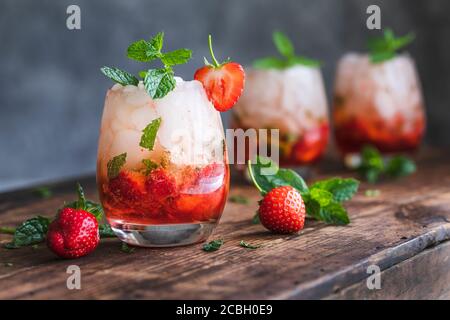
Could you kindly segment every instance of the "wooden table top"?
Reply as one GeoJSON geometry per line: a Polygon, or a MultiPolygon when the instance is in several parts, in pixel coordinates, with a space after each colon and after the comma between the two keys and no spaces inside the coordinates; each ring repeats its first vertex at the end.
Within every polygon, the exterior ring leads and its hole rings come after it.
{"type": "MultiPolygon", "coordinates": [[[[363,184],[354,199],[346,204],[351,220],[349,226],[335,226],[308,220],[300,235],[272,235],[260,225],[253,225],[251,220],[257,208],[258,191],[248,185],[233,183],[229,195],[243,195],[251,199],[249,204],[227,203],[223,216],[211,239],[223,238],[225,242],[221,249],[215,252],[203,252],[200,244],[168,249],[149,249],[139,248],[128,254],[121,251],[119,239],[104,239],[92,255],[75,260],[60,260],[42,244],[35,248],[29,247],[12,250],[0,248],[0,299],[133,299],[137,298],[164,299],[267,299],[326,298],[450,298],[450,242],[446,242],[450,237],[450,152],[427,152],[419,161],[417,173],[409,177],[373,185],[363,184]],[[68,290],[66,286],[67,275],[66,270],[69,265],[78,265],[81,270],[81,290],[68,290]],[[378,265],[381,271],[381,290],[368,290],[366,283],[368,265],[378,265]],[[254,251],[239,246],[240,240],[263,246],[254,251]],[[368,188],[381,190],[378,197],[368,197],[363,193],[368,188]]],[[[12,226],[37,214],[52,216],[62,203],[74,199],[75,180],[52,185],[53,196],[42,200],[29,189],[0,194],[0,226],[12,226]]],[[[323,165],[329,169],[312,174],[312,180],[326,176],[350,176],[335,163],[323,165]]],[[[78,179],[84,185],[88,198],[97,199],[94,177],[78,179]]],[[[7,243],[12,237],[8,235],[0,235],[0,242],[7,243]]]]}

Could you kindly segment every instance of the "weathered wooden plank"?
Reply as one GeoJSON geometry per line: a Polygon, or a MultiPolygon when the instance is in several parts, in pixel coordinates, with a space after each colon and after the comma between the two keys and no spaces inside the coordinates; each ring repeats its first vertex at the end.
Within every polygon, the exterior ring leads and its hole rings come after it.
{"type": "MultiPolygon", "coordinates": [[[[365,297],[361,291],[344,291],[350,287],[357,285],[367,277],[366,268],[368,264],[377,264],[386,271],[418,255],[429,247],[447,241],[450,237],[450,166],[448,154],[427,155],[421,162],[419,172],[413,176],[391,182],[384,182],[375,186],[381,192],[380,196],[372,198],[364,196],[364,189],[375,187],[363,184],[362,190],[348,206],[352,223],[347,227],[332,226],[308,220],[305,229],[298,235],[281,236],[271,234],[259,225],[253,225],[250,220],[257,208],[258,195],[255,189],[247,186],[234,184],[230,194],[241,194],[250,198],[250,205],[228,203],[221,221],[212,238],[224,238],[225,244],[219,251],[212,253],[202,252],[199,245],[169,249],[137,249],[133,254],[125,254],[119,250],[119,242],[115,239],[104,241],[92,255],[73,261],[58,260],[42,244],[38,249],[26,248],[15,250],[0,249],[0,286],[11,289],[0,291],[0,298],[97,298],[101,299],[118,298],[193,299],[310,298],[339,297],[339,292],[356,292],[352,297],[365,297]],[[66,288],[66,267],[71,264],[78,264],[82,271],[82,291],[71,291],[66,288]],[[240,240],[263,245],[260,249],[250,250],[239,247],[240,240]]],[[[0,225],[12,225],[36,213],[52,215],[62,203],[73,199],[74,181],[54,187],[56,191],[52,198],[41,200],[27,190],[0,195],[0,225]]],[[[96,198],[95,184],[93,178],[84,180],[89,197],[96,198]]],[[[405,272],[403,277],[406,286],[415,286],[405,272]]],[[[327,170],[327,175],[337,175],[343,172],[327,170]]],[[[1,234],[0,241],[5,243],[10,238],[1,234]]],[[[386,297],[394,288],[382,291],[386,297]]]]}
{"type": "Polygon", "coordinates": [[[353,299],[357,298],[370,299],[448,299],[450,296],[450,242],[446,242],[438,246],[433,247],[422,252],[415,256],[389,268],[380,273],[381,284],[381,288],[369,290],[366,283],[366,279],[363,279],[357,283],[327,297],[327,299],[353,299]]]}

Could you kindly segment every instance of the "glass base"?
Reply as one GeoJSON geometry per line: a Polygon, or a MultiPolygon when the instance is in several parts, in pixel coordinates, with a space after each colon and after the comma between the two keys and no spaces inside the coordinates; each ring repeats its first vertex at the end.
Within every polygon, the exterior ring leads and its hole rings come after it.
{"type": "Polygon", "coordinates": [[[111,222],[111,227],[119,239],[131,245],[145,247],[169,247],[182,246],[197,243],[206,240],[213,230],[217,223],[212,222],[181,224],[155,225],[146,225],[111,222]]]}

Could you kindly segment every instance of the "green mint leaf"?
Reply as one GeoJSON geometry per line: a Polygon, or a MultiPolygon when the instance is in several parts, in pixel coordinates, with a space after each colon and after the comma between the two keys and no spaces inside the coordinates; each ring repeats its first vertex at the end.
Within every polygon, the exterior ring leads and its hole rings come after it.
{"type": "Polygon", "coordinates": [[[361,157],[361,164],[357,169],[359,172],[368,182],[373,183],[377,181],[384,170],[384,161],[382,156],[377,149],[372,146],[366,146],[362,148],[361,157]]]}
{"type": "Polygon", "coordinates": [[[77,184],[77,188],[78,200],[71,202],[67,203],[62,207],[65,208],[81,209],[90,213],[96,217],[97,221],[101,221],[104,215],[104,212],[102,207],[101,204],[86,199],[85,196],[82,186],[78,183],[77,184]]]}
{"type": "Polygon", "coordinates": [[[255,249],[257,249],[261,247],[261,245],[252,245],[248,243],[243,240],[241,240],[239,245],[242,247],[254,250],[255,249]]]}
{"type": "Polygon", "coordinates": [[[403,48],[409,44],[414,40],[415,36],[411,33],[401,37],[396,37],[391,29],[386,29],[381,37],[374,37],[369,39],[367,45],[369,52],[370,58],[372,63],[378,63],[389,60],[395,57],[397,51],[403,48]]]}
{"type": "Polygon", "coordinates": [[[259,212],[256,212],[252,219],[252,224],[260,224],[259,212]]]}
{"type": "Polygon", "coordinates": [[[263,170],[270,170],[270,172],[278,172],[279,168],[277,164],[271,160],[267,158],[261,157],[257,157],[255,164],[252,164],[250,160],[248,163],[248,172],[250,177],[254,184],[261,193],[263,195],[269,192],[273,187],[271,180],[273,176],[265,174],[268,172],[263,170]]]}
{"type": "Polygon", "coordinates": [[[380,52],[372,53],[370,57],[372,63],[380,63],[391,59],[395,57],[395,52],[387,51],[385,52],[380,52]]]}
{"type": "Polygon", "coordinates": [[[123,153],[119,155],[114,157],[110,160],[108,161],[107,166],[107,170],[108,178],[110,179],[115,178],[119,174],[122,167],[126,162],[127,153],[123,153]]]}
{"type": "Polygon", "coordinates": [[[143,133],[141,137],[140,146],[149,150],[153,150],[154,145],[156,138],[161,122],[161,118],[158,118],[154,120],[144,128],[143,133]]]}
{"type": "Polygon", "coordinates": [[[132,85],[137,86],[139,82],[139,80],[128,72],[120,70],[121,69],[110,67],[101,67],[101,72],[106,76],[115,82],[120,84],[124,86],[127,85],[132,85]]]}
{"type": "Polygon", "coordinates": [[[326,206],[322,206],[315,200],[306,198],[305,204],[307,213],[308,216],[317,220],[332,224],[344,225],[350,222],[347,212],[340,202],[332,200],[326,206]]]}
{"type": "Polygon", "coordinates": [[[249,203],[249,199],[247,197],[240,195],[231,195],[228,200],[233,203],[243,204],[247,204],[249,203]]]}
{"type": "Polygon", "coordinates": [[[78,198],[77,205],[77,209],[84,209],[86,205],[86,200],[85,196],[84,191],[80,183],[77,183],[77,194],[78,198]]]}
{"type": "Polygon", "coordinates": [[[123,242],[122,241],[121,247],[121,251],[128,254],[132,253],[136,250],[135,249],[134,247],[130,247],[127,243],[123,242]]]}
{"type": "Polygon", "coordinates": [[[288,67],[296,65],[301,65],[317,68],[315,67],[320,67],[321,63],[317,60],[308,58],[301,56],[294,56],[290,58],[289,58],[287,62],[287,65],[288,67]]]}
{"type": "Polygon", "coordinates": [[[140,71],[139,74],[140,77],[144,79],[147,73],[147,71],[140,71]]]}
{"type": "Polygon", "coordinates": [[[46,235],[51,221],[50,218],[39,216],[29,219],[24,222],[15,230],[13,240],[10,244],[6,247],[10,249],[15,248],[36,244],[44,241],[46,235]]]}
{"type": "Polygon", "coordinates": [[[289,169],[279,169],[277,164],[267,158],[258,156],[255,164],[249,163],[248,170],[249,168],[249,174],[252,180],[255,185],[260,191],[263,196],[272,189],[277,187],[284,186],[291,186],[295,188],[301,193],[309,191],[307,185],[301,176],[294,171],[289,169]],[[269,175],[265,174],[264,169],[267,169],[270,168],[272,172],[277,172],[274,174],[269,175]]]}
{"type": "Polygon", "coordinates": [[[101,238],[115,238],[116,236],[110,225],[108,223],[104,223],[99,225],[99,234],[101,238]]]}
{"type": "Polygon", "coordinates": [[[311,191],[315,189],[322,189],[328,191],[332,194],[335,201],[341,202],[350,200],[354,195],[357,191],[359,186],[359,181],[351,178],[346,179],[336,178],[331,178],[316,182],[310,186],[311,191]]]}
{"type": "Polygon", "coordinates": [[[147,175],[151,173],[151,171],[152,171],[158,167],[158,164],[149,159],[143,159],[142,162],[144,164],[145,168],[144,174],[147,175]]]}
{"type": "Polygon", "coordinates": [[[144,81],[144,85],[149,95],[154,99],[158,99],[163,97],[167,95],[171,91],[175,88],[176,82],[174,78],[173,71],[169,68],[170,69],[164,68],[160,69],[150,69],[145,76],[144,81]]]}
{"type": "Polygon", "coordinates": [[[142,62],[148,62],[153,60],[159,58],[161,54],[160,51],[156,50],[151,43],[144,40],[140,40],[133,43],[129,46],[127,50],[127,54],[128,58],[142,62]]]}
{"type": "Polygon", "coordinates": [[[312,200],[316,201],[321,207],[324,207],[329,205],[332,200],[333,202],[333,194],[327,190],[315,188],[316,189],[311,189],[309,194],[312,200]]]}
{"type": "Polygon", "coordinates": [[[160,32],[154,36],[150,41],[150,44],[154,51],[161,52],[163,45],[164,37],[164,33],[162,32],[160,32]]]}
{"type": "Polygon", "coordinates": [[[253,67],[257,69],[284,69],[287,65],[286,61],[283,60],[275,57],[266,57],[268,58],[263,58],[255,60],[253,63],[253,67]]]}
{"type": "Polygon", "coordinates": [[[161,56],[161,60],[165,66],[172,66],[180,64],[183,64],[189,61],[192,55],[192,51],[188,49],[179,49],[169,52],[165,53],[161,56]]]}
{"type": "Polygon", "coordinates": [[[202,251],[210,252],[219,250],[219,248],[223,245],[224,241],[221,239],[217,239],[219,240],[214,240],[208,243],[205,243],[202,248],[204,250],[202,251]]]}
{"type": "Polygon", "coordinates": [[[44,199],[50,198],[52,196],[52,192],[48,187],[42,186],[44,187],[38,187],[34,189],[33,193],[40,197],[44,199]]]}
{"type": "Polygon", "coordinates": [[[294,53],[294,48],[292,43],[288,37],[284,34],[280,32],[277,31],[272,34],[274,44],[281,55],[287,58],[293,57],[294,53]]]}
{"type": "Polygon", "coordinates": [[[396,156],[392,158],[391,158],[386,165],[386,167],[385,171],[388,176],[395,178],[400,177],[407,176],[415,172],[416,170],[416,166],[414,162],[406,157],[402,156],[396,156]]]}

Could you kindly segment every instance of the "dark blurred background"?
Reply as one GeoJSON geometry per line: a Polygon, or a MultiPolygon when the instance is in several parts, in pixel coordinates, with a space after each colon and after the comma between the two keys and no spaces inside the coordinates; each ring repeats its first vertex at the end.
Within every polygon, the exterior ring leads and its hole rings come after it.
{"type": "Polygon", "coordinates": [[[195,69],[201,65],[203,55],[208,55],[207,34],[213,33],[216,54],[222,58],[229,56],[244,64],[250,64],[253,59],[275,53],[270,37],[274,28],[286,32],[294,41],[298,52],[321,60],[329,96],[337,60],[347,50],[364,50],[367,36],[377,33],[366,29],[366,8],[371,4],[378,4],[382,10],[382,27],[391,26],[398,35],[414,31],[416,40],[409,50],[416,60],[423,85],[428,117],[427,144],[449,146],[450,139],[450,0],[387,0],[383,1],[341,0],[159,0],[69,0],[38,1],[34,0],[1,0],[0,8],[0,191],[34,183],[94,172],[95,168],[98,132],[105,92],[112,83],[100,73],[99,68],[104,65],[117,66],[137,73],[140,65],[125,58],[126,47],[134,40],[148,37],[163,29],[166,35],[165,50],[186,47],[194,51],[193,62],[176,68],[176,72],[186,79],[192,79],[195,69]],[[81,6],[81,30],[70,31],[66,27],[66,9],[71,3],[81,6]]]}

